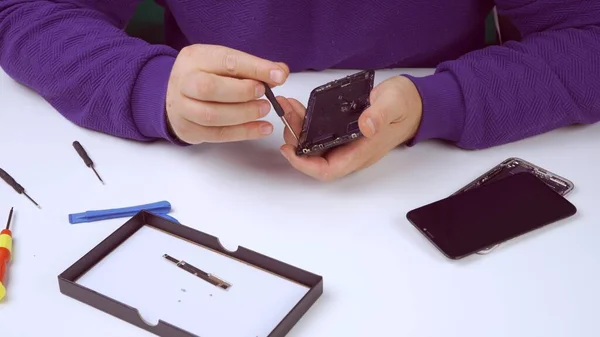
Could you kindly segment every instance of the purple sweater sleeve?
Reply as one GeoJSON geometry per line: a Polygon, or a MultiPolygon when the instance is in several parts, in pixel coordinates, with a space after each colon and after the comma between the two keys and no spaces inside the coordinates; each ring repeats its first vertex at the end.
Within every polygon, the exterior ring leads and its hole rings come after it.
{"type": "Polygon", "coordinates": [[[126,138],[145,141],[161,138],[177,143],[169,134],[166,122],[164,101],[169,74],[177,54],[175,50],[165,46],[155,46],[127,35],[123,29],[135,10],[139,0],[73,0],[49,1],[1,0],[0,5],[0,65],[12,78],[36,91],[64,116],[75,124],[90,129],[126,138]]]}
{"type": "Polygon", "coordinates": [[[419,130],[409,146],[425,139],[440,139],[449,141],[464,149],[481,149],[516,141],[569,125],[594,123],[600,120],[600,0],[496,0],[499,15],[508,17],[524,38],[520,42],[513,41],[469,53],[459,59],[441,63],[433,75],[420,78],[411,77],[421,94],[423,101],[423,116],[419,130]]]}

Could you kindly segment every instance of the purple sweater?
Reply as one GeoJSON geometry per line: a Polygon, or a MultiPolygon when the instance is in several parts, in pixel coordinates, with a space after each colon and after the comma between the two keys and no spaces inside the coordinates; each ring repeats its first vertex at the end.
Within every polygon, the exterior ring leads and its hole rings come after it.
{"type": "Polygon", "coordinates": [[[0,65],[14,79],[36,91],[68,119],[80,126],[121,137],[145,141],[162,138],[177,143],[168,133],[164,114],[167,80],[179,48],[192,43],[221,44],[272,60],[286,62],[293,71],[333,68],[437,67],[434,75],[414,79],[424,102],[423,119],[415,140],[444,139],[464,148],[477,149],[511,142],[572,124],[590,124],[600,120],[600,0],[371,0],[284,1],[266,0],[167,0],[167,45],[152,45],[127,35],[123,30],[140,0],[0,0],[0,65]],[[501,16],[508,18],[523,36],[521,42],[510,41],[501,46],[484,47],[484,20],[495,4],[501,16]]]}

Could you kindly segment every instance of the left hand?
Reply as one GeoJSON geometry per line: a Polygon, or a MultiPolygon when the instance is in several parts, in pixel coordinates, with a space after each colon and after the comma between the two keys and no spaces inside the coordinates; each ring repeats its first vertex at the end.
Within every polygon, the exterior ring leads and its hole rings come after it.
{"type": "MultiPolygon", "coordinates": [[[[414,137],[419,127],[422,114],[422,105],[421,98],[416,88],[410,79],[400,76],[395,76],[376,86],[372,91],[370,97],[370,107],[363,112],[359,119],[359,128],[364,136],[352,142],[332,149],[321,156],[299,156],[295,155],[296,140],[286,127],[284,134],[285,144],[281,148],[281,152],[294,168],[320,181],[331,181],[371,166],[382,158],[391,150],[414,137]]],[[[305,113],[305,107],[297,100],[278,97],[278,101],[285,112],[287,118],[295,133],[299,135],[305,113]]]]}

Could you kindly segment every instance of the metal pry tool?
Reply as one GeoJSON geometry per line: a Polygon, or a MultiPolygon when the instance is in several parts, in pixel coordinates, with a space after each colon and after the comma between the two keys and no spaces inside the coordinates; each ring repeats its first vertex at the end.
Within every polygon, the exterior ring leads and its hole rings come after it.
{"type": "Polygon", "coordinates": [[[263,82],[265,89],[265,94],[267,98],[273,106],[277,114],[281,119],[287,128],[289,130],[296,140],[298,140],[297,136],[288,122],[285,118],[285,114],[282,107],[281,106],[276,99],[275,95],[274,94],[268,84],[263,82]]]}
{"type": "Polygon", "coordinates": [[[84,162],[86,166],[92,169],[95,174],[102,184],[104,184],[104,182],[99,175],[95,169],[93,161],[91,159],[85,150],[82,146],[78,141],[74,141],[72,145],[75,149],[84,162]]]}

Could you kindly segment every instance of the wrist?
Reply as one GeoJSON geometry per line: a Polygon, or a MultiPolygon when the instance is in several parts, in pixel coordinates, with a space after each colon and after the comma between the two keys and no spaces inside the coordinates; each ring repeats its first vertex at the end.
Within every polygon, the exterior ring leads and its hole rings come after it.
{"type": "Polygon", "coordinates": [[[189,145],[188,143],[182,140],[179,137],[176,133],[168,116],[168,114],[166,110],[165,111],[164,115],[167,131],[168,136],[169,134],[170,139],[172,139],[177,143],[181,144],[182,145],[189,145]]]}
{"type": "Polygon", "coordinates": [[[182,142],[171,132],[166,111],[166,94],[171,70],[175,61],[175,57],[165,56],[158,56],[149,60],[139,73],[132,94],[132,99],[131,104],[134,121],[140,133],[149,139],[164,139],[179,145],[187,145],[182,142]]]}
{"type": "Polygon", "coordinates": [[[421,111],[422,117],[413,138],[409,141],[407,145],[411,146],[423,141],[433,139],[438,139],[453,142],[458,142],[462,135],[466,110],[462,91],[457,81],[451,73],[447,72],[440,72],[435,74],[423,77],[416,77],[409,75],[403,75],[414,83],[414,88],[418,91],[421,102],[421,111]]]}
{"type": "Polygon", "coordinates": [[[407,111],[407,123],[410,127],[408,131],[408,139],[414,138],[418,132],[421,124],[423,112],[423,103],[422,98],[419,91],[411,79],[405,76],[400,76],[400,78],[403,83],[401,91],[401,94],[404,99],[405,105],[405,111],[407,111]]]}

